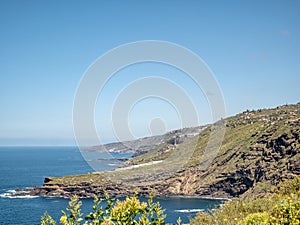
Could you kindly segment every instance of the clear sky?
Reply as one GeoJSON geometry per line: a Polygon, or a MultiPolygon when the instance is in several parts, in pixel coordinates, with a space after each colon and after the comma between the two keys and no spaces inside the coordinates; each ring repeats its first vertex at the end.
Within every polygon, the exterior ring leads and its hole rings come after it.
{"type": "MultiPolygon", "coordinates": [[[[72,108],[77,86],[85,71],[92,62],[107,51],[122,44],[142,40],[161,40],[173,42],[186,47],[200,56],[212,70],[222,90],[226,105],[227,115],[232,115],[247,109],[265,108],[300,101],[300,0],[230,1],[170,1],[77,1],[1,0],[0,8],[0,145],[73,145],[72,108]]],[[[126,69],[113,77],[110,83],[99,97],[96,107],[96,125],[104,141],[114,140],[110,122],[110,107],[116,96],[126,84],[140,77],[155,75],[172,79],[186,89],[197,107],[202,112],[200,123],[210,122],[208,110],[204,109],[204,97],[187,78],[174,69],[169,67],[146,64],[126,69]]],[[[172,129],[179,125],[172,107],[159,99],[146,99],[133,109],[130,116],[133,132],[137,137],[150,134],[145,128],[149,125],[148,120],[159,117],[169,121],[165,129],[172,129]]]]}

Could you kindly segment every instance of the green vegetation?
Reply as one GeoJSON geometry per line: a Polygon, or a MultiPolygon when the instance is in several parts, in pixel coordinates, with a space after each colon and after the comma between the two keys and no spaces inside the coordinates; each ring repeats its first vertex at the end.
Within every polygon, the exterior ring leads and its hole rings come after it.
{"type": "Polygon", "coordinates": [[[244,200],[240,199],[229,201],[223,204],[220,209],[216,210],[211,214],[207,214],[202,212],[198,213],[196,217],[191,220],[191,225],[216,225],[214,224],[223,225],[288,225],[300,225],[300,176],[293,179],[283,182],[274,193],[271,193],[263,197],[257,197],[249,198],[244,200]]]}
{"type": "MultiPolygon", "coordinates": [[[[148,202],[141,202],[135,197],[128,197],[123,201],[112,199],[107,196],[104,198],[99,199],[95,196],[94,200],[93,211],[84,217],[80,209],[82,203],[76,195],[72,197],[67,208],[67,212],[62,211],[62,215],[60,219],[60,223],[64,225],[133,225],[165,225],[164,219],[165,217],[164,212],[161,208],[159,203],[153,203],[152,198],[149,198],[148,202]],[[102,205],[102,202],[106,204],[104,208],[102,205]]],[[[56,225],[56,223],[46,211],[41,218],[41,225],[56,225]]]]}

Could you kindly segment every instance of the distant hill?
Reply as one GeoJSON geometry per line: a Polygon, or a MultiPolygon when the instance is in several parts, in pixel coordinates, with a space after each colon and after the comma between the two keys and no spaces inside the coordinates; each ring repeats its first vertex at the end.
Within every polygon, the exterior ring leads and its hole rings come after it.
{"type": "Polygon", "coordinates": [[[185,128],[174,130],[166,133],[162,135],[140,138],[135,140],[129,141],[111,143],[102,145],[95,146],[85,149],[88,151],[105,151],[113,153],[131,153],[135,155],[139,155],[149,151],[157,147],[161,144],[168,142],[168,143],[173,144],[177,142],[177,144],[181,143],[199,134],[203,130],[208,126],[196,126],[198,127],[185,128]]]}
{"type": "Polygon", "coordinates": [[[165,139],[154,144],[152,149],[143,151],[135,157],[126,162],[123,168],[112,171],[47,179],[44,186],[32,189],[31,195],[58,196],[70,196],[74,194],[85,197],[91,196],[95,194],[102,195],[105,189],[111,195],[117,196],[133,194],[137,188],[143,196],[155,189],[156,195],[167,196],[186,196],[233,197],[255,195],[265,195],[282,180],[292,178],[300,174],[300,103],[291,105],[286,105],[271,109],[249,110],[225,119],[226,127],[226,133],[221,148],[209,167],[203,170],[199,164],[206,146],[212,126],[208,126],[197,135],[174,144],[174,135],[166,135],[165,139]],[[191,157],[185,156],[192,152],[191,157]]]}

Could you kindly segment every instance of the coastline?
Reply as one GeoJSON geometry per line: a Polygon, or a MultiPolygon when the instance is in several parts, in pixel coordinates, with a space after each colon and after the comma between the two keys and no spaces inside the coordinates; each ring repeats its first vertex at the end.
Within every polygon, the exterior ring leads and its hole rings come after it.
{"type": "Polygon", "coordinates": [[[153,192],[155,196],[164,197],[174,197],[230,200],[237,197],[258,196],[263,196],[283,179],[291,179],[300,174],[300,167],[298,150],[299,146],[300,125],[299,112],[300,104],[280,106],[276,108],[253,111],[247,111],[226,119],[227,133],[224,140],[227,145],[222,145],[218,155],[204,171],[200,163],[210,132],[210,128],[205,129],[197,136],[182,143],[175,144],[173,135],[169,141],[144,154],[131,158],[127,167],[120,167],[114,170],[57,177],[46,177],[43,185],[28,189],[30,195],[35,196],[72,197],[75,193],[78,197],[87,198],[96,196],[103,196],[107,194],[114,197],[134,195],[137,191],[140,196],[148,196],[153,192]],[[192,153],[194,157],[189,158],[182,168],[180,162],[191,147],[198,146],[192,153]]]}
{"type": "MultiPolygon", "coordinates": [[[[69,193],[66,195],[59,195],[37,194],[36,190],[40,188],[41,187],[27,187],[23,189],[13,189],[1,194],[1,197],[8,198],[34,198],[38,197],[53,198],[63,198],[67,199],[73,196],[68,194],[71,194],[69,193]]],[[[231,201],[235,199],[235,198],[223,196],[203,195],[155,195],[155,198],[160,199],[200,199],[222,201],[226,202],[227,201],[231,201]]],[[[110,197],[116,198],[129,196],[127,195],[110,195],[110,197]]],[[[84,196],[80,196],[80,198],[91,199],[94,197],[92,196],[86,196],[82,195],[84,196]]],[[[151,195],[142,195],[138,193],[137,195],[141,197],[148,197],[151,195]]],[[[104,193],[103,195],[96,195],[99,197],[105,197],[104,193]]]]}

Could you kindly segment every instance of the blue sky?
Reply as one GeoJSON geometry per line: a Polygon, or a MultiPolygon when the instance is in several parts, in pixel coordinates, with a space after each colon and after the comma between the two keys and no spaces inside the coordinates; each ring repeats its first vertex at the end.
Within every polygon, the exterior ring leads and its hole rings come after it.
{"type": "MultiPolygon", "coordinates": [[[[228,115],[232,115],[247,109],[265,108],[299,101],[300,65],[300,1],[281,0],[261,1],[148,1],[32,1],[1,0],[0,5],[0,106],[0,145],[73,145],[72,110],[74,97],[79,81],[90,64],[97,58],[109,50],[122,44],[143,40],[161,40],[173,42],[186,47],[200,56],[213,71],[224,95],[228,115]]],[[[104,142],[114,140],[113,133],[110,123],[110,110],[116,95],[129,83],[140,77],[153,75],[165,77],[179,83],[188,92],[201,114],[200,123],[210,122],[209,110],[204,96],[184,75],[172,68],[148,64],[133,67],[116,74],[98,99],[95,119],[97,128],[104,142]]],[[[136,105],[130,116],[133,132],[137,137],[150,134],[147,128],[151,119],[162,116],[167,121],[166,130],[178,127],[178,119],[171,106],[158,99],[149,99],[136,105]]]]}

